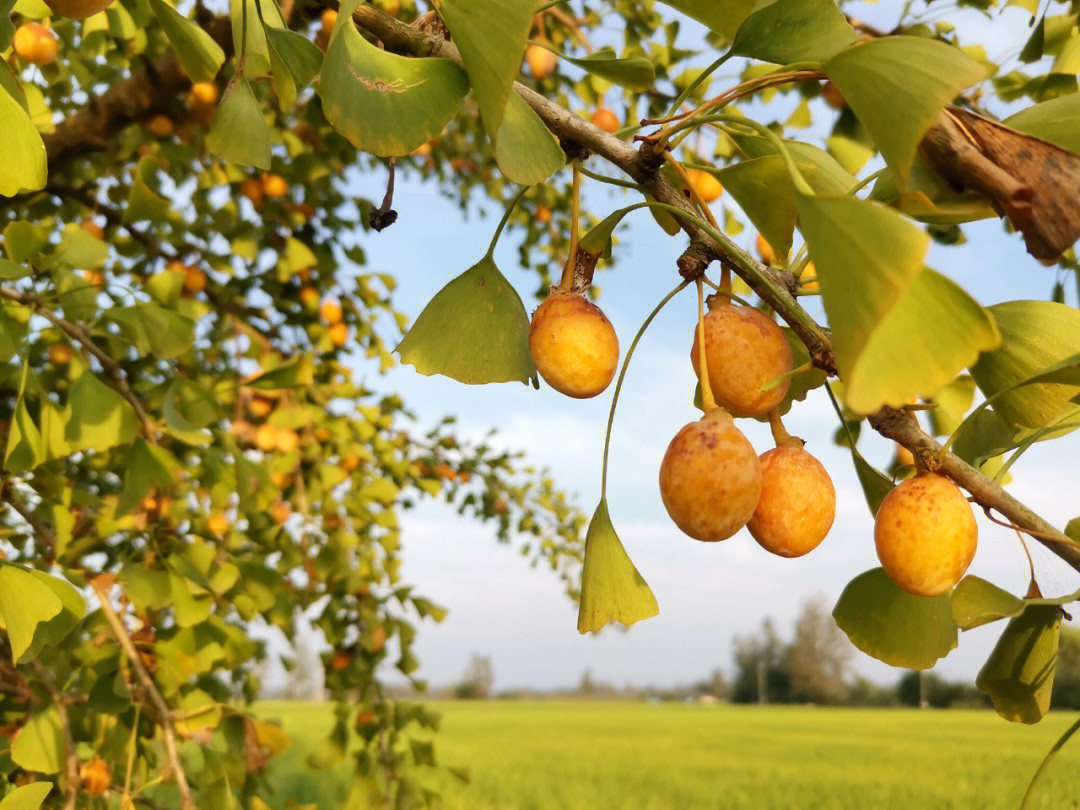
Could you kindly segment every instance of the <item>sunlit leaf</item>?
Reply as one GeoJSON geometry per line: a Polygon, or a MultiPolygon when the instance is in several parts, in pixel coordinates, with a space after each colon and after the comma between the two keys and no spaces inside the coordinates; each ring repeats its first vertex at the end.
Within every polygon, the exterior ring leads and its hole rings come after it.
{"type": "Polygon", "coordinates": [[[532,108],[516,93],[509,99],[495,145],[495,156],[501,170],[511,182],[527,186],[541,183],[565,165],[566,158],[558,141],[532,108]]]}
{"type": "Polygon", "coordinates": [[[312,84],[319,74],[323,61],[323,53],[311,40],[296,32],[287,29],[265,26],[265,32],[270,46],[269,51],[277,94],[280,108],[284,110],[291,106],[299,93],[312,84]]]}
{"type": "Polygon", "coordinates": [[[156,190],[157,172],[161,165],[159,159],[148,154],[139,160],[133,173],[127,208],[124,213],[124,222],[136,222],[148,220],[157,221],[165,219],[170,209],[170,202],[156,190]]]}
{"type": "Polygon", "coordinates": [[[0,196],[10,197],[23,192],[40,190],[45,186],[47,175],[47,159],[45,147],[41,137],[26,111],[6,89],[0,86],[0,154],[4,155],[0,163],[0,196]]]}
{"type": "Polygon", "coordinates": [[[441,374],[468,384],[516,381],[536,384],[536,372],[528,348],[529,320],[519,295],[488,256],[446,285],[427,305],[397,348],[402,361],[424,375],[441,374]]]}
{"type": "Polygon", "coordinates": [[[88,450],[105,450],[115,446],[129,443],[134,439],[138,426],[137,417],[130,403],[111,387],[100,381],[94,373],[88,370],[83,373],[72,387],[68,404],[69,417],[65,437],[72,447],[73,452],[88,450]]]}
{"type": "Polygon", "coordinates": [[[1009,623],[976,679],[977,688],[990,696],[999,715],[1010,721],[1028,724],[1037,723],[1048,712],[1056,666],[1061,623],[1063,612],[1057,605],[1031,605],[1009,623]]]}
{"type": "Polygon", "coordinates": [[[1080,154],[1080,94],[1071,93],[1032,106],[1004,120],[1004,124],[1012,128],[1046,140],[1072,152],[1080,154]]]}
{"type": "Polygon", "coordinates": [[[193,82],[214,80],[225,59],[224,52],[211,36],[195,23],[179,13],[175,8],[163,0],[150,0],[150,5],[163,31],[168,38],[184,71],[193,82]]]}
{"type": "Polygon", "coordinates": [[[824,63],[823,70],[835,84],[852,110],[867,128],[883,156],[898,178],[906,182],[917,146],[946,105],[963,90],[986,77],[986,68],[959,49],[934,39],[909,36],[887,36],[854,46],[834,56],[824,63]]]}
{"type": "Polygon", "coordinates": [[[598,77],[630,90],[641,92],[650,89],[655,82],[656,75],[653,63],[644,57],[638,56],[620,58],[614,51],[608,48],[604,48],[584,57],[578,58],[563,55],[562,58],[598,77]]]}
{"type": "Polygon", "coordinates": [[[834,619],[855,646],[867,654],[892,666],[914,669],[929,669],[957,645],[957,627],[952,618],[949,594],[931,598],[911,595],[897,587],[880,567],[858,576],[846,586],[833,612],[834,619]]]}
{"type": "Polygon", "coordinates": [[[1014,617],[1023,605],[1023,600],[983,579],[970,575],[964,577],[956,586],[951,597],[951,607],[954,620],[961,630],[969,630],[997,620],[1014,617]]]}
{"type": "Polygon", "coordinates": [[[57,709],[51,706],[31,716],[12,741],[10,755],[15,764],[28,771],[47,774],[57,774],[63,769],[65,747],[62,727],[57,709]]]}
{"type": "Polygon", "coordinates": [[[0,801],[0,810],[38,810],[54,786],[52,782],[42,781],[18,787],[0,801]]]}
{"type": "Polygon", "coordinates": [[[322,67],[319,91],[326,119],[357,148],[381,157],[406,155],[439,134],[456,112],[469,87],[468,78],[462,69],[449,60],[432,58],[407,58],[380,49],[365,40],[356,29],[350,16],[358,2],[351,0],[341,8],[322,67]]]}
{"type": "Polygon", "coordinates": [[[628,626],[658,614],[659,609],[654,595],[628,556],[611,523],[606,500],[601,500],[591,521],[587,533],[577,628],[582,634],[599,630],[612,621],[628,626]]]}
{"type": "Polygon", "coordinates": [[[229,162],[269,170],[271,163],[271,134],[260,104],[255,97],[246,79],[233,80],[230,84],[213,118],[210,131],[206,138],[207,150],[229,162]]]}
{"type": "Polygon", "coordinates": [[[766,0],[757,4],[753,12],[743,21],[734,38],[732,53],[782,65],[804,61],[823,61],[852,44],[858,36],[833,0],[766,0]]]}
{"type": "MultiPolygon", "coordinates": [[[[756,228],[766,239],[779,255],[786,256],[790,252],[797,215],[797,202],[794,184],[784,159],[777,154],[738,162],[715,173],[723,186],[738,203],[756,228]]],[[[812,164],[801,168],[806,169],[804,176],[810,183],[817,174],[816,168],[812,164]]]]}
{"type": "Polygon", "coordinates": [[[11,646],[13,660],[19,663],[31,648],[39,625],[57,616],[64,608],[63,602],[53,590],[31,572],[0,561],[0,623],[6,629],[11,646]]]}
{"type": "Polygon", "coordinates": [[[662,0],[665,4],[702,23],[713,31],[729,40],[734,37],[743,21],[754,8],[757,0],[662,0]]]}

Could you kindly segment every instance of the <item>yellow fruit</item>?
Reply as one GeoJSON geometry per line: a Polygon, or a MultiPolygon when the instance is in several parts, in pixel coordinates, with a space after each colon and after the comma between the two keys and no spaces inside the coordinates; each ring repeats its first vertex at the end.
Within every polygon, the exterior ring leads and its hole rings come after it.
{"type": "Polygon", "coordinates": [[[184,277],[183,286],[186,291],[193,293],[200,292],[205,289],[207,280],[205,272],[197,267],[187,265],[184,269],[184,277]]]}
{"type": "Polygon", "coordinates": [[[267,174],[263,179],[262,187],[266,197],[277,198],[285,196],[289,190],[289,184],[284,178],[276,174],[267,174]]]}
{"type": "Polygon", "coordinates": [[[271,481],[278,489],[283,490],[291,484],[291,475],[288,473],[280,471],[271,472],[271,481]]]}
{"type": "Polygon", "coordinates": [[[711,173],[700,170],[692,169],[687,171],[687,175],[694,187],[704,202],[709,203],[713,202],[721,196],[723,189],[721,183],[711,173]]]}
{"type": "Polygon", "coordinates": [[[541,204],[542,205],[537,206],[535,213],[535,219],[542,224],[549,224],[552,218],[552,212],[549,206],[541,204]]]}
{"type": "Polygon", "coordinates": [[[341,466],[343,470],[350,473],[356,470],[360,465],[360,458],[355,455],[347,455],[341,461],[341,466]]]}
{"type": "Polygon", "coordinates": [[[396,17],[401,9],[400,0],[381,0],[378,4],[382,11],[388,15],[396,17]]]}
{"type": "Polygon", "coordinates": [[[268,400],[262,397],[253,397],[248,404],[248,409],[252,415],[259,419],[265,418],[273,409],[272,403],[268,400]]]}
{"type": "Polygon", "coordinates": [[[411,155],[417,157],[426,157],[431,154],[433,147],[430,141],[422,144],[412,151],[411,155]]]}
{"type": "Polygon", "coordinates": [[[303,286],[299,293],[299,298],[302,305],[307,308],[313,309],[318,305],[319,297],[318,291],[314,287],[308,286],[303,286]]]}
{"type": "Polygon", "coordinates": [[[99,288],[104,286],[105,280],[104,274],[100,270],[86,269],[81,271],[80,276],[89,284],[99,288]]]}
{"type": "Polygon", "coordinates": [[[225,514],[220,512],[215,512],[208,517],[206,526],[209,532],[216,537],[223,537],[228,531],[230,527],[230,521],[225,514]]]}
{"type": "Polygon", "coordinates": [[[529,350],[538,372],[552,388],[570,397],[585,398],[596,396],[607,388],[613,378],[618,365],[619,351],[618,339],[614,329],[601,310],[581,295],[554,292],[540,305],[532,317],[529,333],[529,350]]]}
{"type": "Polygon", "coordinates": [[[837,87],[832,81],[827,81],[822,90],[822,96],[828,106],[836,110],[843,110],[847,105],[846,101],[837,87]]]}
{"type": "Polygon", "coordinates": [[[538,45],[529,45],[525,53],[525,58],[532,76],[538,80],[543,80],[552,75],[557,64],[557,56],[552,52],[538,45]]]}
{"type": "Polygon", "coordinates": [[[160,114],[152,117],[146,125],[149,132],[157,137],[162,138],[166,137],[172,134],[174,130],[174,124],[171,118],[166,115],[160,114]]]}
{"type": "Polygon", "coordinates": [[[913,453],[905,447],[897,443],[896,448],[896,460],[898,465],[906,467],[915,467],[915,459],[913,453]]]}
{"type": "Polygon", "coordinates": [[[336,23],[338,15],[337,11],[333,9],[327,9],[322,12],[320,22],[321,28],[325,31],[329,32],[333,28],[336,23]]]}
{"type": "Polygon", "coordinates": [[[204,81],[194,83],[190,90],[190,99],[198,105],[207,106],[215,104],[219,98],[219,88],[214,82],[204,81]]]}
{"type": "Polygon", "coordinates": [[[72,19],[84,19],[103,11],[112,4],[113,0],[46,0],[46,5],[58,15],[72,19]]]}
{"type": "Polygon", "coordinates": [[[247,178],[241,185],[241,194],[250,200],[257,210],[262,205],[265,196],[263,186],[264,185],[254,178],[247,178]]]}
{"type": "Polygon", "coordinates": [[[275,433],[275,446],[278,451],[282,453],[289,453],[297,449],[299,445],[299,436],[296,431],[288,429],[277,429],[275,433]]]}
{"type": "Polygon", "coordinates": [[[273,450],[277,447],[277,430],[273,425],[267,424],[263,424],[258,427],[255,434],[254,442],[257,448],[265,452],[269,452],[273,450]]]}
{"type": "Polygon", "coordinates": [[[15,31],[12,42],[15,54],[24,61],[40,66],[45,66],[55,61],[59,48],[59,43],[48,27],[39,23],[27,23],[22,25],[15,31]]]}
{"type": "Polygon", "coordinates": [[[342,347],[348,342],[349,336],[349,330],[347,325],[341,322],[337,322],[329,327],[328,334],[334,346],[342,347]]]}
{"type": "MultiPolygon", "coordinates": [[[[762,386],[792,371],[793,359],[790,344],[782,329],[769,317],[755,308],[731,303],[720,303],[705,315],[705,340],[710,384],[717,403],[737,416],[756,416],[764,414],[777,407],[787,394],[791,382],[787,379],[765,392],[760,391],[762,386]]],[[[695,327],[691,361],[700,378],[700,362],[698,334],[695,327]]]]}
{"type": "Polygon", "coordinates": [[[883,499],[875,519],[875,544],[882,567],[897,586],[914,595],[931,597],[946,593],[960,580],[973,559],[977,544],[977,525],[971,508],[961,490],[948,478],[940,474],[924,472],[898,485],[883,499]]]}
{"type": "Polygon", "coordinates": [[[761,455],[762,487],[760,499],[747,528],[761,546],[772,553],[785,557],[798,557],[809,553],[823,541],[833,524],[836,503],[835,492],[830,476],[818,460],[804,449],[794,446],[780,446],[761,455]]]}
{"type": "Polygon", "coordinates": [[[820,291],[820,283],[817,277],[817,271],[814,262],[809,261],[800,277],[802,289],[806,291],[820,291]]]}
{"type": "Polygon", "coordinates": [[[343,311],[340,303],[331,299],[327,299],[322,304],[320,308],[320,315],[327,324],[332,325],[342,322],[343,311]]]}
{"type": "Polygon", "coordinates": [[[277,501],[271,506],[270,511],[271,515],[275,522],[279,524],[284,524],[287,520],[291,513],[290,507],[282,501],[277,501]]]}
{"type": "Polygon", "coordinates": [[[66,365],[72,359],[73,353],[71,347],[64,343],[58,343],[50,346],[48,350],[48,360],[55,365],[66,365]]]}
{"type": "Polygon", "coordinates": [[[609,133],[615,133],[620,127],[620,123],[618,118],[614,112],[610,109],[605,107],[599,107],[592,115],[590,119],[591,123],[601,129],[609,133]]]}
{"type": "Polygon", "coordinates": [[[91,760],[81,763],[79,767],[79,779],[83,791],[93,797],[101,796],[111,787],[112,781],[111,768],[99,757],[95,756],[91,760]]]}
{"type": "Polygon", "coordinates": [[[97,223],[91,220],[88,220],[80,224],[80,228],[90,235],[99,240],[104,239],[105,235],[104,229],[97,223]]]}
{"type": "Polygon", "coordinates": [[[760,459],[751,444],[735,425],[731,415],[720,408],[683,427],[669,444],[660,469],[660,492],[669,516],[684,533],[697,540],[711,542],[726,540],[745,526],[753,514],[762,491],[762,473],[760,459]]]}
{"type": "Polygon", "coordinates": [[[756,240],[756,247],[761,260],[764,264],[771,265],[776,264],[778,260],[777,254],[767,240],[759,233],[756,240]]]}

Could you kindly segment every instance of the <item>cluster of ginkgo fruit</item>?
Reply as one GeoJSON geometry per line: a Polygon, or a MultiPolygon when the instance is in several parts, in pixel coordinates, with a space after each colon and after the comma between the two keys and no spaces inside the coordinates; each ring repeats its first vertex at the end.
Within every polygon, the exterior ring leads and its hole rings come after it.
{"type": "MultiPolygon", "coordinates": [[[[734,301],[726,284],[705,303],[699,281],[699,312],[690,357],[701,386],[704,417],[683,427],[670,442],[659,470],[660,495],[671,519],[688,537],[705,542],[723,541],[745,527],[764,549],[782,557],[801,557],[816,548],[825,538],[834,523],[836,499],[833,483],[824,466],[784,429],[778,409],[789,391],[793,368],[792,344],[771,316],[760,309],[734,301]],[[733,417],[768,417],[777,447],[759,455],[736,424],[733,417]]],[[[965,573],[976,551],[977,529],[972,510],[961,490],[947,477],[917,466],[918,474],[895,487],[879,506],[875,521],[875,544],[881,565],[896,585],[913,595],[931,597],[948,592],[965,573]]],[[[528,346],[538,372],[551,387],[573,398],[589,398],[604,392],[614,378],[620,355],[617,333],[600,308],[578,293],[565,290],[555,286],[532,316],[528,346]]]]}

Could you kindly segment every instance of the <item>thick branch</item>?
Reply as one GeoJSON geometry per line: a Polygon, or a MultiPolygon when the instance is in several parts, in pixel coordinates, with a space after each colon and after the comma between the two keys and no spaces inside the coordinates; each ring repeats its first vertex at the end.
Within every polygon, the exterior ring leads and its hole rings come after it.
{"type": "Polygon", "coordinates": [[[54,560],[58,547],[58,540],[52,529],[37,517],[29,507],[23,503],[13,489],[11,479],[0,483],[0,497],[12,507],[30,526],[33,530],[37,539],[46,547],[43,556],[44,562],[50,563],[54,560]]]}
{"type": "Polygon", "coordinates": [[[157,689],[136,647],[118,615],[113,608],[106,589],[111,583],[107,577],[97,577],[90,582],[98,597],[102,612],[114,635],[130,661],[144,689],[159,717],[162,730],[168,759],[181,795],[181,803],[183,810],[196,810],[196,806],[182,765],[178,753],[170,708],[157,689]]]}
{"type": "MultiPolygon", "coordinates": [[[[923,457],[935,456],[942,471],[963,487],[982,505],[991,507],[1023,529],[1039,533],[1032,535],[1073,567],[1080,571],[1080,553],[1066,536],[1006,492],[1003,488],[950,452],[940,453],[941,447],[901,410],[884,408],[868,418],[874,429],[923,457]]],[[[811,318],[794,297],[795,280],[788,271],[763,266],[727,239],[716,240],[697,226],[683,222],[683,228],[691,239],[691,248],[684,257],[689,267],[702,269],[710,258],[726,262],[785,320],[806,345],[816,366],[836,375],[837,368],[828,333],[811,318]]],[[[647,144],[638,150],[517,82],[514,89],[529,103],[554,134],[588,149],[624,171],[657,200],[694,214],[692,204],[658,173],[660,161],[647,144]]],[[[436,56],[462,63],[454,44],[427,34],[386,15],[367,3],[360,5],[354,13],[354,21],[380,39],[390,49],[418,56],[436,56]]]]}

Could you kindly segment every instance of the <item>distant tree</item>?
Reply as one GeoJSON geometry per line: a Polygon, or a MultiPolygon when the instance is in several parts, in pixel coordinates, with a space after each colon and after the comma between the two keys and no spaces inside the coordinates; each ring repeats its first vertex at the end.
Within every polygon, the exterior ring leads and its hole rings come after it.
{"type": "Polygon", "coordinates": [[[793,638],[786,651],[785,662],[790,679],[792,700],[797,702],[838,703],[845,699],[849,686],[847,678],[853,647],[837,626],[823,597],[818,596],[805,601],[795,624],[793,638]]]}
{"type": "MultiPolygon", "coordinates": [[[[924,674],[925,680],[925,698],[928,705],[937,708],[984,706],[988,704],[987,696],[967,684],[946,680],[931,672],[924,674]]],[[[896,689],[897,700],[903,705],[919,707],[921,699],[920,671],[910,671],[901,678],[896,689]]]]}
{"type": "Polygon", "coordinates": [[[313,632],[309,628],[306,632],[302,632],[296,637],[294,663],[287,675],[286,696],[291,699],[312,700],[321,700],[324,695],[324,670],[313,632]]]}
{"type": "Polygon", "coordinates": [[[722,672],[719,668],[715,668],[710,674],[708,678],[695,686],[695,693],[700,696],[709,695],[719,700],[726,697],[728,690],[728,685],[724,677],[722,672]]]}
{"type": "Polygon", "coordinates": [[[737,703],[766,702],[786,703],[790,701],[790,676],[785,667],[786,648],[778,634],[771,619],[767,618],[763,622],[759,635],[737,636],[734,643],[734,655],[737,672],[730,699],[737,703]]]}
{"type": "Polygon", "coordinates": [[[478,653],[474,653],[461,680],[455,689],[455,696],[462,699],[488,699],[492,695],[494,680],[494,671],[491,658],[478,653]]]}

